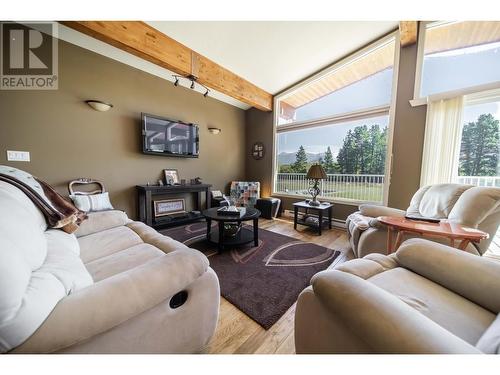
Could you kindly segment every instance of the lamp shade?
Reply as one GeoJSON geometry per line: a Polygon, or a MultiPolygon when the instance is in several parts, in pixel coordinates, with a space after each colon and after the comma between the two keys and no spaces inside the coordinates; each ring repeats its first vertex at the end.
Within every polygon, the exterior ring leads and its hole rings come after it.
{"type": "Polygon", "coordinates": [[[325,179],[328,177],[327,176],[324,170],[321,165],[317,164],[316,165],[312,165],[307,173],[306,179],[325,179]]]}

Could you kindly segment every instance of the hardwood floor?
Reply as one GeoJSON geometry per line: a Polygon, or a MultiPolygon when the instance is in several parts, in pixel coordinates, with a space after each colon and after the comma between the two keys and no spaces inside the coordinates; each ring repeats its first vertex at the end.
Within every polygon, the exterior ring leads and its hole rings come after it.
{"type": "MultiPolygon", "coordinates": [[[[292,305],[288,311],[281,317],[279,321],[267,331],[228,301],[221,297],[221,302],[218,325],[215,335],[205,349],[204,353],[237,354],[290,354],[295,353],[294,340],[294,316],[296,304],[292,305]]],[[[310,228],[301,228],[297,231],[293,229],[293,221],[286,219],[279,219],[271,220],[261,219],[258,227],[305,241],[309,241],[329,248],[342,249],[348,248],[348,242],[346,232],[339,229],[325,230],[321,236],[317,236],[310,228]]],[[[335,260],[334,264],[339,264],[350,258],[351,254],[343,254],[335,260]]]]}

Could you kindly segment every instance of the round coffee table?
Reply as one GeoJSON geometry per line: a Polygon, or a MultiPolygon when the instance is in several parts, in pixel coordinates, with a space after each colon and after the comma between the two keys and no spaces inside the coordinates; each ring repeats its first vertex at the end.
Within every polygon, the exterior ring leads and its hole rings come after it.
{"type": "Polygon", "coordinates": [[[206,220],[207,224],[207,240],[212,243],[217,244],[220,251],[224,249],[224,246],[233,246],[242,245],[254,241],[254,246],[258,246],[258,220],[261,214],[260,210],[253,208],[246,208],[246,212],[242,217],[234,216],[220,215],[217,211],[218,207],[205,210],[202,213],[206,220]],[[243,227],[239,230],[237,234],[233,236],[226,236],[224,232],[224,223],[237,223],[239,224],[245,221],[249,221],[253,220],[253,230],[243,227]],[[217,221],[218,223],[218,228],[211,229],[212,220],[217,221]]]}

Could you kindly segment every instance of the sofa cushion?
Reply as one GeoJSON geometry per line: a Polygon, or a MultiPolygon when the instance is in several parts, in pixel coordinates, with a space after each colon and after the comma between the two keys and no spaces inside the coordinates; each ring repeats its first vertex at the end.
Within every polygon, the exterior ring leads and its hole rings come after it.
{"type": "Polygon", "coordinates": [[[500,354],[500,314],[498,314],[496,318],[483,334],[477,342],[476,347],[484,353],[489,354],[500,354]]]}
{"type": "Polygon", "coordinates": [[[182,249],[190,249],[186,245],[167,236],[162,235],[152,228],[148,226],[141,222],[131,222],[126,226],[134,231],[143,241],[156,247],[163,251],[165,253],[170,253],[170,252],[182,249]]]}
{"type": "Polygon", "coordinates": [[[148,244],[142,243],[104,257],[97,259],[86,264],[87,269],[91,274],[95,282],[97,282],[112,276],[129,270],[148,262],[153,259],[165,255],[165,253],[153,246],[148,244]]]}
{"type": "Polygon", "coordinates": [[[482,334],[495,318],[494,314],[453,292],[421,276],[401,267],[398,267],[371,277],[368,281],[394,295],[447,330],[474,346],[482,334]]]}
{"type": "Polygon", "coordinates": [[[47,256],[43,265],[36,271],[49,273],[55,276],[64,287],[66,295],[90,285],[93,284],[92,278],[79,256],[80,253],[78,241],[74,235],[70,235],[60,230],[52,229],[46,231],[45,235],[47,239],[47,256]]]}
{"type": "Polygon", "coordinates": [[[126,226],[119,226],[114,228],[108,229],[85,236],[79,237],[78,241],[80,245],[80,255],[83,262],[87,263],[102,257],[104,257],[133,246],[143,242],[137,234],[126,226]]]}
{"type": "Polygon", "coordinates": [[[125,225],[131,221],[127,216],[125,212],[118,210],[109,210],[111,211],[91,212],[87,214],[87,220],[83,221],[80,225],[78,229],[74,234],[78,237],[80,237],[99,232],[104,230],[113,228],[125,225]]]}

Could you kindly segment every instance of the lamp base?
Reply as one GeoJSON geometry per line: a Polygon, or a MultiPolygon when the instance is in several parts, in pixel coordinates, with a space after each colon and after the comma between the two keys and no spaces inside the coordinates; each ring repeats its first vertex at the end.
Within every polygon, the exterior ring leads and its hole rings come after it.
{"type": "Polygon", "coordinates": [[[321,205],[322,204],[318,201],[316,200],[312,200],[307,203],[311,206],[312,206],[316,207],[321,205]]]}

